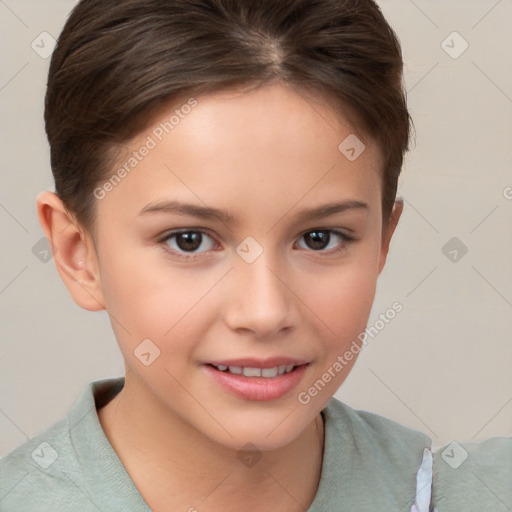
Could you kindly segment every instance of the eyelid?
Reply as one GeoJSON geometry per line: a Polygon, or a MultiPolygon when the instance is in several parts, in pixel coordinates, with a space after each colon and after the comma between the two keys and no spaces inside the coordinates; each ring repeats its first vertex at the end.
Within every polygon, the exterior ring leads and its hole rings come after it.
{"type": "Polygon", "coordinates": [[[345,229],[330,227],[315,227],[306,230],[302,232],[299,236],[299,238],[303,236],[308,233],[322,231],[327,231],[343,237],[349,239],[356,239],[352,234],[356,232],[347,228],[345,229]]]}

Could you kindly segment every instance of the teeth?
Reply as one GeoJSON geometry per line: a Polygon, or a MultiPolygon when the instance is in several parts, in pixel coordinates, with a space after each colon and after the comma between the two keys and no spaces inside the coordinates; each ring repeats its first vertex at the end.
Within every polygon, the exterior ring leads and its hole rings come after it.
{"type": "Polygon", "coordinates": [[[278,374],[278,367],[273,367],[275,368],[271,368],[263,369],[261,371],[261,376],[266,377],[276,377],[278,374]]]}
{"type": "MultiPolygon", "coordinates": [[[[271,368],[263,368],[229,366],[229,372],[233,374],[239,375],[243,375],[247,377],[260,377],[271,378],[282,375],[286,373],[290,373],[293,369],[295,365],[292,364],[288,365],[278,366],[271,368]]],[[[220,364],[215,367],[220,371],[224,371],[228,370],[228,366],[220,364]]]]}
{"type": "Polygon", "coordinates": [[[262,369],[258,368],[244,367],[243,370],[243,375],[247,377],[261,377],[262,375],[262,369]]]}

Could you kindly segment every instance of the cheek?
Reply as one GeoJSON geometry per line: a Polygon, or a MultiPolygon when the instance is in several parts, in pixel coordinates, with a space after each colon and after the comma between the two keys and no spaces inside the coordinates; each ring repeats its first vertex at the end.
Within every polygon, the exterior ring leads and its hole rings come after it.
{"type": "Polygon", "coordinates": [[[113,250],[105,253],[110,255],[102,265],[102,286],[108,311],[112,319],[112,325],[121,348],[125,354],[130,354],[143,339],[150,338],[161,350],[163,356],[171,343],[173,352],[180,351],[180,344],[186,345],[187,340],[197,338],[200,332],[208,326],[205,316],[211,305],[209,293],[219,279],[219,272],[203,272],[178,267],[169,263],[164,254],[157,249],[136,249],[114,252],[114,244],[110,244],[113,250]]]}
{"type": "MultiPolygon", "coordinates": [[[[312,297],[312,309],[316,311],[324,326],[322,339],[324,344],[324,351],[320,361],[321,366],[329,366],[336,360],[337,356],[345,353],[355,342],[359,345],[358,336],[365,330],[371,310],[376,289],[375,280],[367,278],[356,279],[358,277],[351,274],[350,278],[342,279],[323,288],[323,296],[319,290],[312,297]]],[[[346,368],[345,374],[350,369],[346,368]]]]}
{"type": "Polygon", "coordinates": [[[334,395],[349,374],[361,350],[361,335],[366,327],[375,295],[377,274],[360,261],[349,269],[340,269],[337,275],[332,274],[308,293],[308,304],[321,321],[322,329],[320,342],[322,347],[318,354],[318,358],[312,374],[298,396],[299,403],[304,404],[314,400],[318,408],[323,407],[330,396],[334,395]]]}
{"type": "Polygon", "coordinates": [[[344,264],[321,273],[316,273],[314,279],[315,285],[311,286],[310,277],[308,281],[310,286],[302,285],[302,296],[307,298],[307,304],[326,326],[326,335],[335,340],[345,340],[357,330],[364,330],[374,299],[378,274],[377,270],[376,259],[372,254],[358,251],[344,264]]]}

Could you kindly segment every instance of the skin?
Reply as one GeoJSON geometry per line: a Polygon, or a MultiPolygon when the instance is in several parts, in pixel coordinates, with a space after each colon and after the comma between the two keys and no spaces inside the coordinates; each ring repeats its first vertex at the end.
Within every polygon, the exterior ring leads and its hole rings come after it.
{"type": "MultiPolygon", "coordinates": [[[[126,383],[119,396],[97,412],[104,431],[141,494],[153,510],[273,510],[302,511],[314,500],[321,474],[324,432],[320,412],[347,376],[356,357],[305,406],[297,401],[298,392],[307,390],[343,354],[367,325],[378,277],[386,261],[390,241],[401,214],[401,203],[396,203],[386,233],[382,232],[380,152],[377,146],[331,108],[323,98],[308,96],[278,82],[250,92],[236,90],[197,97],[198,105],[103,199],[97,201],[94,235],[81,228],[54,194],[45,191],[38,197],[38,215],[44,231],[56,248],[55,263],[76,304],[88,310],[107,310],[126,365],[126,383]],[[250,356],[260,358],[283,356],[303,358],[310,362],[298,387],[284,397],[268,401],[243,400],[223,390],[200,367],[207,361],[250,356]],[[234,223],[163,212],[138,215],[145,206],[167,200],[177,200],[220,209],[233,215],[234,223]],[[368,208],[354,208],[322,218],[299,221],[301,211],[345,199],[365,202],[368,208]],[[194,254],[179,249],[176,238],[161,241],[170,231],[184,228],[205,230],[208,234],[194,254]],[[351,163],[337,148],[349,134],[356,134],[367,149],[351,163]],[[235,250],[248,235],[254,238],[264,251],[253,263],[246,263],[235,250]],[[146,367],[133,354],[143,339],[150,339],[161,350],[160,356],[146,367]],[[351,243],[333,234],[323,249],[303,235],[318,229],[339,231],[355,237],[351,243]],[[252,467],[245,467],[236,454],[248,441],[257,447],[263,457],[252,467]]],[[[118,163],[142,145],[159,123],[169,118],[169,109],[162,109],[150,127],[124,147],[118,163]]]]}

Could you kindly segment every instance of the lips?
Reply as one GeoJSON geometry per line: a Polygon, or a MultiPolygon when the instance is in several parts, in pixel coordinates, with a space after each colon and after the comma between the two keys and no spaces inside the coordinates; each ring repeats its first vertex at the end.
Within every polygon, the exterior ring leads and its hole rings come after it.
{"type": "Polygon", "coordinates": [[[223,389],[236,396],[248,400],[272,400],[280,398],[286,395],[296,387],[302,379],[309,362],[302,359],[295,359],[284,357],[276,357],[264,360],[252,358],[234,359],[210,362],[203,365],[207,375],[220,385],[223,389]]]}

